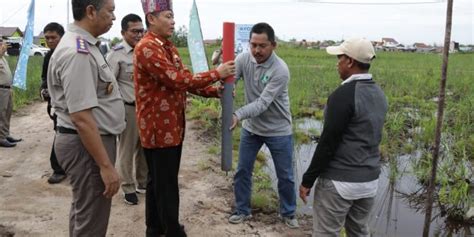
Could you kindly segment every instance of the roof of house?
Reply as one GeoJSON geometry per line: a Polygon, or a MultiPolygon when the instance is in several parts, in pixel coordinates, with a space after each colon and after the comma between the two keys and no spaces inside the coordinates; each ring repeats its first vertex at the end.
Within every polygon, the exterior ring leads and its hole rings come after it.
{"type": "Polygon", "coordinates": [[[0,37],[8,37],[12,36],[15,32],[19,32],[21,36],[23,36],[23,32],[17,27],[0,27],[0,37]]]}
{"type": "Polygon", "coordinates": [[[430,48],[430,46],[429,46],[424,43],[414,43],[413,46],[417,48],[430,48]]]}
{"type": "Polygon", "coordinates": [[[395,44],[399,44],[398,43],[395,39],[391,38],[382,38],[382,41],[385,42],[390,42],[395,44]]]}

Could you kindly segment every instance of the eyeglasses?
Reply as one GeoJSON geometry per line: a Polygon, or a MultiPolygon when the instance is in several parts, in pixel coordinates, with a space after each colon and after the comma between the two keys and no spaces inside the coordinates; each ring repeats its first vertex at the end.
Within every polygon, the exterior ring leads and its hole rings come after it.
{"type": "Polygon", "coordinates": [[[145,30],[143,29],[131,29],[129,30],[131,33],[138,34],[144,34],[145,30]]]}

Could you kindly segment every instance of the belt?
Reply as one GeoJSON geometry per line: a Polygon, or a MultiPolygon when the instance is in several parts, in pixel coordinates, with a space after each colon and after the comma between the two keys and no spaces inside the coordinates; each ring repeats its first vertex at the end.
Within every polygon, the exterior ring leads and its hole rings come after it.
{"type": "Polygon", "coordinates": [[[135,106],[135,102],[125,102],[124,100],[124,104],[127,105],[131,106],[135,106]]]}
{"type": "Polygon", "coordinates": [[[68,134],[78,134],[76,130],[68,128],[58,126],[57,129],[57,130],[59,133],[68,134]]]}
{"type": "Polygon", "coordinates": [[[12,87],[10,86],[4,85],[0,85],[0,88],[6,89],[10,89],[12,87]]]}
{"type": "MultiPolygon", "coordinates": [[[[76,130],[68,128],[58,126],[57,129],[58,132],[64,134],[78,134],[78,132],[76,130]]],[[[116,135],[110,134],[102,134],[99,136],[114,136],[116,135]]]]}

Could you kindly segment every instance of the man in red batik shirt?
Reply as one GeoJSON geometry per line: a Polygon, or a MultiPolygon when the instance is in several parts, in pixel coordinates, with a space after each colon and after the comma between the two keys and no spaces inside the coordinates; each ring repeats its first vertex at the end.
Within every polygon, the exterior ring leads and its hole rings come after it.
{"type": "Polygon", "coordinates": [[[173,33],[175,23],[171,0],[142,0],[148,32],[136,46],[134,52],[134,76],[137,120],[141,142],[144,149],[149,171],[149,177],[146,195],[146,236],[158,236],[162,235],[177,237],[187,236],[183,228],[179,223],[179,200],[178,177],[185,126],[185,108],[187,92],[207,97],[218,97],[219,86],[213,84],[235,73],[234,61],[225,63],[214,70],[193,75],[183,64],[176,48],[169,39],[173,33]]]}

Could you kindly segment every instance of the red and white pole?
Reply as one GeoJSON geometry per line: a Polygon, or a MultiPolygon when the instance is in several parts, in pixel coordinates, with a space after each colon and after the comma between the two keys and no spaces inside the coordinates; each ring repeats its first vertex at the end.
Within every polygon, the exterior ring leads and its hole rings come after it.
{"type": "MultiPolygon", "coordinates": [[[[230,171],[232,168],[232,131],[229,129],[232,124],[233,106],[233,93],[234,83],[235,77],[231,76],[226,78],[224,84],[224,88],[221,99],[222,111],[222,130],[221,153],[221,169],[224,171],[230,171]]],[[[235,24],[228,22],[224,22],[223,27],[223,42],[222,46],[223,54],[223,63],[234,59],[234,44],[235,24]]]]}

